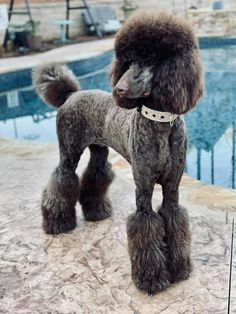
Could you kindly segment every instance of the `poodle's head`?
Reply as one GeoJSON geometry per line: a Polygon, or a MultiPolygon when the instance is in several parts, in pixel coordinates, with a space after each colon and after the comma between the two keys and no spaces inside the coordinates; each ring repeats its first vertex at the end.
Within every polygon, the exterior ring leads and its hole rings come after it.
{"type": "Polygon", "coordinates": [[[152,67],[146,66],[141,67],[136,63],[132,63],[129,67],[127,71],[123,74],[117,83],[114,88],[114,97],[115,95],[119,106],[131,109],[139,105],[140,99],[146,98],[150,97],[152,91],[152,87],[153,75],[152,67]]]}
{"type": "Polygon", "coordinates": [[[190,26],[183,20],[168,14],[139,13],[131,18],[125,23],[116,36],[115,45],[115,57],[112,64],[110,75],[113,86],[113,93],[116,103],[121,107],[129,109],[145,105],[155,110],[167,111],[178,114],[185,113],[194,107],[201,96],[203,92],[203,87],[202,68],[197,41],[190,26]]]}

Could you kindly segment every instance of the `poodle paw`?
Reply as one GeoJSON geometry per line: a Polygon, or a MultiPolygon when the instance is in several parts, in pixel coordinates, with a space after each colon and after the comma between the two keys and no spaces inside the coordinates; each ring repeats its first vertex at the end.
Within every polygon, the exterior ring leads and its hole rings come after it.
{"type": "Polygon", "coordinates": [[[172,283],[187,279],[192,271],[192,267],[190,255],[191,249],[191,234],[189,224],[189,220],[187,212],[185,208],[179,205],[173,208],[171,206],[168,208],[163,207],[159,209],[159,213],[162,217],[165,223],[166,235],[165,241],[167,246],[168,252],[168,269],[171,275],[171,281],[172,283]]]}
{"type": "Polygon", "coordinates": [[[179,258],[178,262],[170,263],[169,268],[169,269],[171,276],[171,282],[174,283],[184,280],[186,280],[189,278],[190,274],[192,271],[192,265],[190,257],[185,257],[187,258],[179,258]]]}
{"type": "Polygon", "coordinates": [[[82,204],[82,209],[85,220],[90,221],[97,221],[105,219],[110,217],[112,213],[112,207],[110,201],[106,198],[91,198],[82,204]]]}
{"type": "Polygon", "coordinates": [[[46,189],[43,193],[42,203],[41,206],[43,218],[43,227],[44,231],[48,234],[55,234],[64,233],[73,230],[76,226],[76,217],[75,206],[65,203],[65,200],[54,199],[50,199],[47,195],[46,189]]]}
{"type": "Polygon", "coordinates": [[[152,212],[150,213],[137,213],[129,217],[127,226],[128,240],[128,244],[131,263],[132,277],[135,285],[141,290],[146,292],[150,295],[153,295],[168,288],[171,283],[170,281],[171,277],[167,267],[167,257],[166,246],[163,240],[165,235],[165,232],[162,219],[159,214],[152,212]]]}
{"type": "Polygon", "coordinates": [[[137,288],[149,294],[150,295],[154,295],[168,288],[171,284],[170,279],[170,275],[166,267],[166,260],[164,256],[157,247],[149,248],[145,250],[138,251],[131,256],[132,270],[132,277],[133,281],[137,288]]]}

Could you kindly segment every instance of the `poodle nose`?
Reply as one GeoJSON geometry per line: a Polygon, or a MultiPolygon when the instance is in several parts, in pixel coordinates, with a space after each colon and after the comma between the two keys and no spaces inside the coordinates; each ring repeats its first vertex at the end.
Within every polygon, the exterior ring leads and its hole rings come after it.
{"type": "Polygon", "coordinates": [[[124,84],[120,84],[118,83],[115,88],[116,92],[121,96],[122,96],[126,95],[128,91],[128,87],[124,84]]]}

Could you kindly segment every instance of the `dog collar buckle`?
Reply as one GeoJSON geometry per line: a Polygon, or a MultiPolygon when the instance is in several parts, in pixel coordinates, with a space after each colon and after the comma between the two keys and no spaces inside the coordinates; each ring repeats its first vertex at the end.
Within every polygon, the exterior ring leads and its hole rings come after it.
{"type": "Polygon", "coordinates": [[[180,115],[176,114],[175,114],[168,112],[163,112],[154,110],[147,107],[143,105],[141,108],[141,114],[145,117],[153,121],[161,122],[170,123],[171,128],[172,127],[176,118],[180,115]]]}

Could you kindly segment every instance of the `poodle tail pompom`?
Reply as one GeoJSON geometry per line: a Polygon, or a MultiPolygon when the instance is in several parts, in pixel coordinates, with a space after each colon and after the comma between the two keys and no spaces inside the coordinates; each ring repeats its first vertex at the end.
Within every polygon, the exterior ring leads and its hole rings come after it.
{"type": "Polygon", "coordinates": [[[80,90],[80,86],[77,79],[73,73],[67,66],[54,63],[45,64],[35,67],[32,72],[32,76],[33,84],[36,90],[42,99],[50,105],[57,108],[63,105],[64,103],[71,94],[80,90]]]}

